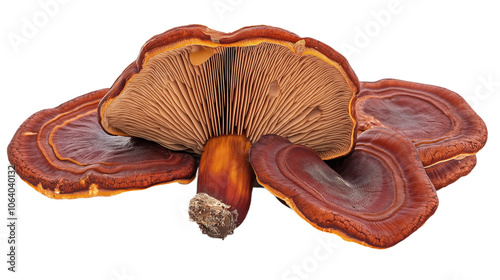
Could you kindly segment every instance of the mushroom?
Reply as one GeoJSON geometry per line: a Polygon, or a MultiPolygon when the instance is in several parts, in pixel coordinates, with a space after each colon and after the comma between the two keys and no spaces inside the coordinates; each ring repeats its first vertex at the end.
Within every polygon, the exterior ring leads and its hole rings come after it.
{"type": "Polygon", "coordinates": [[[300,37],[282,29],[266,26],[246,27],[231,33],[222,33],[200,25],[190,25],[169,30],[152,38],[143,46],[137,59],[124,70],[111,87],[86,94],[54,108],[35,113],[21,125],[8,147],[9,160],[21,177],[38,191],[52,198],[71,198],[110,195],[169,182],[187,183],[193,180],[199,165],[197,193],[189,205],[189,215],[208,236],[223,239],[242,223],[249,210],[253,185],[260,183],[315,227],[371,247],[387,248],[401,241],[421,226],[436,210],[438,202],[433,184],[442,186],[469,172],[476,165],[475,153],[485,144],[487,133],[483,122],[461,98],[447,89],[395,80],[384,80],[374,83],[363,83],[358,101],[359,81],[343,56],[317,40],[300,37]]]}
{"type": "Polygon", "coordinates": [[[250,160],[256,174],[258,182],[288,205],[301,217],[315,227],[323,231],[336,233],[346,240],[377,248],[385,248],[395,245],[420,227],[435,211],[438,205],[438,200],[435,189],[426,174],[415,148],[410,141],[397,132],[384,128],[374,128],[359,135],[354,151],[346,157],[325,162],[312,150],[302,145],[293,144],[285,138],[274,135],[263,136],[251,149],[250,160]]]}
{"type": "Polygon", "coordinates": [[[170,151],[155,143],[138,138],[110,136],[103,131],[97,121],[97,107],[100,100],[109,90],[103,89],[83,95],[54,108],[41,111],[28,118],[18,129],[8,147],[8,158],[21,178],[42,194],[52,198],[75,198],[112,195],[131,190],[143,189],[155,184],[174,182],[187,183],[191,182],[196,174],[197,163],[195,158],[189,154],[170,151]]]}
{"type": "Polygon", "coordinates": [[[476,163],[476,153],[485,145],[487,137],[487,130],[484,122],[474,111],[460,95],[447,89],[435,86],[393,79],[385,79],[377,82],[362,82],[356,105],[356,110],[358,122],[358,133],[376,127],[386,127],[397,131],[412,141],[418,150],[421,161],[436,189],[439,189],[452,183],[461,177],[467,175],[474,167],[476,163]]]}
{"type": "Polygon", "coordinates": [[[307,145],[325,160],[345,155],[351,151],[355,137],[354,100],[359,87],[357,78],[345,59],[331,48],[311,38],[301,38],[294,34],[281,29],[265,26],[248,27],[226,34],[198,25],[193,25],[170,30],[153,38],[144,45],[137,60],[130,65],[115,82],[99,105],[99,119],[104,130],[110,134],[139,137],[158,143],[168,149],[201,155],[197,192],[189,207],[190,218],[198,223],[202,231],[212,237],[223,238],[243,221],[248,210],[254,177],[249,161],[250,146],[266,134],[276,134],[287,138],[295,143],[307,145]]]}

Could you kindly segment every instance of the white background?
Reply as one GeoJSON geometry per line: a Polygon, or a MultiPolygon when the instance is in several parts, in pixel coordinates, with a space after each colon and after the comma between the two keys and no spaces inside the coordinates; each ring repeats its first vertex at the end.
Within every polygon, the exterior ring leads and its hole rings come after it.
{"type": "Polygon", "coordinates": [[[498,181],[500,65],[500,5],[494,1],[432,1],[388,0],[366,1],[285,1],[216,0],[194,1],[92,1],[61,0],[48,9],[44,6],[49,0],[25,0],[0,3],[0,21],[2,120],[0,179],[4,187],[0,188],[0,274],[10,279],[94,279],[117,280],[140,279],[437,279],[441,280],[500,279],[499,209],[500,185],[498,181]],[[381,250],[367,248],[316,230],[280,203],[264,189],[255,189],[250,213],[234,235],[222,241],[202,236],[194,223],[188,222],[185,209],[196,188],[196,181],[189,185],[172,184],[110,197],[73,200],[52,200],[41,195],[23,182],[18,183],[18,273],[7,272],[7,220],[7,159],[5,150],[17,127],[35,111],[56,106],[83,93],[109,86],[128,64],[135,59],[143,43],[152,36],[174,27],[193,23],[203,24],[220,31],[230,32],[247,25],[264,24],[282,27],[303,36],[316,38],[345,54],[361,81],[371,81],[391,77],[443,86],[459,93],[470,102],[487,124],[489,131],[488,144],[478,155],[478,164],[470,175],[438,192],[440,203],[437,211],[421,229],[393,248],[381,250]],[[26,24],[35,26],[26,34],[26,24]]]}

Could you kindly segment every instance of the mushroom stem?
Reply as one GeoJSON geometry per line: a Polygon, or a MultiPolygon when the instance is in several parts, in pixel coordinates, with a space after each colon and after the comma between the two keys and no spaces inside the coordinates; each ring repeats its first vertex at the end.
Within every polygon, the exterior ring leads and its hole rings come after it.
{"type": "Polygon", "coordinates": [[[198,224],[202,232],[211,237],[224,239],[228,235],[233,233],[234,229],[242,223],[246,216],[250,205],[252,186],[255,180],[255,175],[249,161],[249,155],[251,144],[246,135],[224,135],[211,138],[206,142],[200,161],[198,178],[197,195],[190,201],[189,210],[189,217],[198,224]]]}

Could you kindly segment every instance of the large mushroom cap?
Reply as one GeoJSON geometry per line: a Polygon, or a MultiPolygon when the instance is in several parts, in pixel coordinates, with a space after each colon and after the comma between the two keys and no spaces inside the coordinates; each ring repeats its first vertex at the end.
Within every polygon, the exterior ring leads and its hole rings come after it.
{"type": "Polygon", "coordinates": [[[111,136],[104,132],[97,121],[97,106],[102,97],[107,93],[109,89],[102,89],[84,95],[69,101],[55,108],[44,110],[34,114],[23,123],[15,134],[8,148],[9,160],[21,178],[44,195],[54,198],[73,198],[111,195],[126,191],[146,188],[156,184],[174,182],[188,183],[193,180],[196,173],[197,162],[190,154],[171,152],[157,144],[142,139],[118,136],[111,136]]]}
{"type": "Polygon", "coordinates": [[[487,137],[487,130],[484,122],[474,111],[461,96],[454,92],[441,87],[393,79],[386,79],[376,82],[362,82],[356,105],[359,132],[365,131],[374,127],[386,127],[394,130],[411,140],[418,150],[420,158],[437,190],[468,174],[474,168],[476,161],[475,154],[485,145],[487,137]]]}
{"type": "Polygon", "coordinates": [[[264,136],[251,149],[250,160],[259,182],[272,193],[284,201],[305,220],[320,230],[336,233],[345,239],[378,248],[385,248],[395,245],[415,231],[434,213],[438,205],[437,193],[425,172],[414,147],[410,141],[394,131],[383,128],[375,128],[361,134],[358,138],[354,151],[345,158],[333,160],[327,164],[308,148],[300,145],[294,145],[284,138],[273,135],[264,136]]]}
{"type": "Polygon", "coordinates": [[[296,143],[306,145],[316,151],[322,158],[327,159],[347,154],[353,147],[356,123],[353,114],[355,96],[359,88],[359,82],[344,57],[329,47],[311,38],[301,38],[294,34],[278,28],[263,26],[247,27],[231,33],[222,33],[197,24],[173,29],[154,37],[144,45],[137,60],[124,71],[101,102],[99,115],[102,127],[110,134],[136,136],[153,141],[173,150],[184,150],[200,154],[208,138],[230,134],[244,134],[253,144],[264,134],[278,134],[296,143]]]}

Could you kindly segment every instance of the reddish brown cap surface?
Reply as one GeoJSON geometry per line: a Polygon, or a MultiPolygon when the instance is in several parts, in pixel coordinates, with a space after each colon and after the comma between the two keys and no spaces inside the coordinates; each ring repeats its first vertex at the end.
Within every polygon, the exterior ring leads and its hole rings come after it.
{"type": "Polygon", "coordinates": [[[171,152],[157,144],[140,139],[120,136],[111,136],[105,133],[97,122],[97,105],[109,89],[102,89],[78,97],[52,109],[44,110],[34,114],[21,125],[8,146],[8,157],[19,176],[38,191],[47,196],[55,198],[73,198],[111,195],[126,191],[146,188],[156,184],[175,182],[188,183],[195,177],[197,166],[196,160],[189,154],[171,152]]]}
{"type": "Polygon", "coordinates": [[[439,204],[435,190],[425,172],[414,147],[409,140],[391,130],[383,128],[375,128],[359,135],[355,150],[346,158],[324,162],[311,150],[303,146],[292,144],[284,138],[273,135],[266,135],[251,148],[250,159],[259,183],[280,199],[284,200],[291,208],[312,225],[321,230],[338,234],[345,239],[376,248],[384,248],[392,246],[404,239],[420,227],[434,212],[439,204]]]}
{"type": "Polygon", "coordinates": [[[474,111],[460,95],[444,88],[423,84],[392,79],[385,79],[375,82],[362,82],[356,105],[356,110],[358,121],[358,133],[376,127],[386,127],[394,130],[411,140],[418,150],[420,158],[432,181],[438,189],[452,183],[472,170],[476,162],[475,154],[485,145],[487,137],[487,130],[484,122],[474,111]]]}

